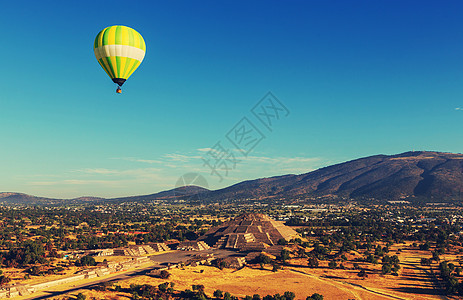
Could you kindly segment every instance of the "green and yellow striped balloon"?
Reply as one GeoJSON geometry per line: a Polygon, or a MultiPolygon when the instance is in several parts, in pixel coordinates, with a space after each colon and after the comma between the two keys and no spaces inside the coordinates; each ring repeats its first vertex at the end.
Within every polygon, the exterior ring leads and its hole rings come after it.
{"type": "Polygon", "coordinates": [[[95,39],[94,46],[94,53],[99,63],[113,81],[120,86],[127,80],[138,67],[142,61],[145,55],[146,47],[143,37],[138,32],[131,28],[124,26],[117,25],[108,27],[99,32],[95,39]]]}

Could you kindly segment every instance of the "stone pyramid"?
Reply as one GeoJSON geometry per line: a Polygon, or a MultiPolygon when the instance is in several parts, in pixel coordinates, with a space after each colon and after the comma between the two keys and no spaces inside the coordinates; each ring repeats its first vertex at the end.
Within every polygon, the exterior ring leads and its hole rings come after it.
{"type": "Polygon", "coordinates": [[[241,251],[261,251],[269,247],[277,244],[278,240],[282,239],[289,240],[297,236],[297,232],[286,226],[281,222],[273,220],[268,215],[253,213],[247,213],[239,216],[227,222],[212,228],[207,231],[204,236],[200,237],[199,240],[203,240],[210,245],[216,248],[238,249],[241,251]]]}

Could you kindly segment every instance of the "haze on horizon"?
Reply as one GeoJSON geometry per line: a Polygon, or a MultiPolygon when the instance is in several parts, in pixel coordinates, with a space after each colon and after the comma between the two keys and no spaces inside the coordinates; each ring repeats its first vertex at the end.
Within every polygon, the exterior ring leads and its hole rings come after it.
{"type": "Polygon", "coordinates": [[[83,1],[77,3],[41,1],[36,3],[7,2],[2,5],[3,46],[0,51],[4,58],[0,78],[2,89],[0,96],[2,137],[0,191],[24,193],[47,197],[72,198],[86,195],[108,197],[148,194],[174,188],[179,178],[186,173],[197,173],[204,177],[211,189],[221,188],[244,180],[292,173],[298,174],[335,163],[376,154],[394,154],[414,150],[425,150],[460,153],[463,145],[461,126],[463,101],[463,47],[461,19],[462,2],[449,0],[444,4],[432,1],[357,1],[343,2],[273,1],[193,2],[155,3],[145,1],[129,6],[123,1],[112,1],[112,5],[83,1]],[[123,95],[115,95],[114,86],[95,60],[92,49],[94,38],[101,29],[114,24],[128,25],[142,34],[147,46],[145,60],[124,86],[123,95]],[[252,110],[269,91],[280,101],[279,114],[268,127],[252,110]],[[243,125],[257,129],[245,151],[238,150],[231,140],[243,125]],[[228,174],[221,168],[222,181],[202,159],[215,154],[228,161],[228,174]]]}

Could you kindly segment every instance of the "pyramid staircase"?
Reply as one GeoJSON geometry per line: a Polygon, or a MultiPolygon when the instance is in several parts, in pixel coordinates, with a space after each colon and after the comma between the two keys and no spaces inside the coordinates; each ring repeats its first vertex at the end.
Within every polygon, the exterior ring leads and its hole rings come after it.
{"type": "Polygon", "coordinates": [[[217,249],[221,248],[225,248],[225,246],[227,243],[228,236],[224,236],[220,237],[218,241],[214,244],[214,248],[218,248],[217,249]]]}
{"type": "Polygon", "coordinates": [[[246,251],[260,251],[269,247],[276,245],[280,239],[284,239],[288,241],[292,238],[296,237],[297,233],[292,228],[285,226],[282,222],[276,221],[266,215],[253,213],[244,214],[220,225],[209,229],[199,240],[207,241],[216,248],[238,249],[246,251]]]}

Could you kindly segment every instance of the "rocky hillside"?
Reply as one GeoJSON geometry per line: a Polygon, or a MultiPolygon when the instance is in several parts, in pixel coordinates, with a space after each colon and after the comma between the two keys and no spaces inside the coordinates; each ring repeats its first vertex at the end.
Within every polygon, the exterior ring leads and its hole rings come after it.
{"type": "Polygon", "coordinates": [[[396,155],[377,155],[358,159],[319,169],[315,171],[299,175],[290,175],[246,181],[217,191],[211,191],[208,198],[213,199],[225,198],[234,199],[273,197],[281,198],[301,195],[314,196],[321,196],[334,195],[355,198],[371,198],[393,200],[410,197],[440,200],[452,200],[463,199],[463,154],[458,154],[421,151],[423,152],[408,152],[396,155]]]}
{"type": "Polygon", "coordinates": [[[195,202],[209,202],[246,201],[250,199],[291,199],[295,197],[315,197],[336,196],[350,198],[373,198],[381,200],[422,199],[433,201],[463,200],[463,154],[420,151],[410,152],[394,155],[377,155],[358,159],[322,168],[311,172],[299,175],[287,175],[246,181],[218,190],[213,191],[199,187],[193,186],[180,187],[175,189],[154,194],[110,199],[86,197],[65,200],[36,197],[18,193],[0,193],[0,203],[13,204],[52,204],[75,203],[100,203],[109,201],[114,203],[131,201],[142,202],[157,200],[195,202]]]}

